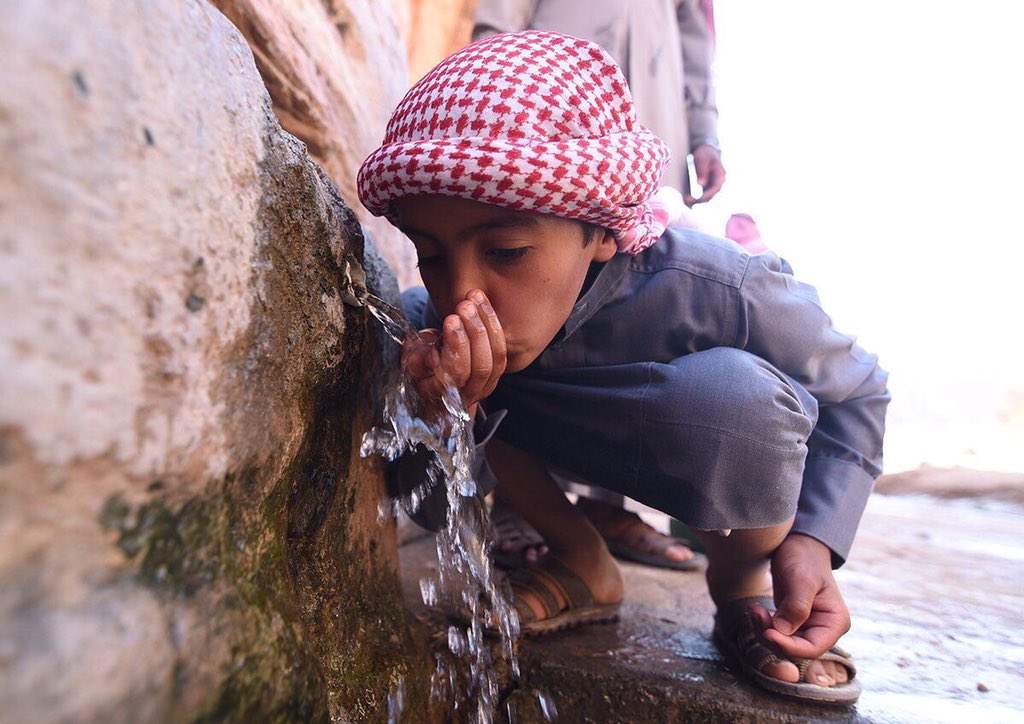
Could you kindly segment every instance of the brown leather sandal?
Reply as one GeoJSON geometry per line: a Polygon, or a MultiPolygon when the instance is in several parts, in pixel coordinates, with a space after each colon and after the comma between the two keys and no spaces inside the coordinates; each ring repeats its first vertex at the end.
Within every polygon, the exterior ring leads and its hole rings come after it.
{"type": "Polygon", "coordinates": [[[513,604],[519,616],[521,635],[529,637],[540,636],[585,625],[614,622],[618,620],[620,603],[602,604],[595,602],[592,592],[584,581],[561,561],[549,553],[538,563],[513,570],[507,577],[515,597],[513,604]],[[525,592],[532,594],[544,608],[544,618],[538,619],[533,610],[519,595],[525,592]],[[555,592],[559,592],[568,604],[564,607],[559,607],[555,592]]]}
{"type": "Polygon", "coordinates": [[[774,601],[769,597],[751,597],[729,602],[719,608],[715,616],[714,642],[728,656],[751,681],[766,690],[792,699],[837,705],[850,705],[856,702],[862,691],[861,683],[855,679],[856,668],[849,654],[839,647],[833,647],[817,659],[821,661],[835,661],[847,669],[849,677],[848,682],[830,687],[805,682],[806,672],[813,659],[790,659],[799,669],[801,681],[797,683],[785,682],[762,673],[765,665],[781,659],[762,643],[747,608],[753,603],[774,611],[774,601]]]}
{"type": "Polygon", "coordinates": [[[591,501],[576,505],[588,518],[603,537],[612,555],[619,559],[654,567],[682,571],[697,571],[706,567],[707,559],[701,553],[693,552],[693,557],[684,561],[676,561],[666,556],[667,550],[675,545],[691,548],[687,541],[660,533],[641,519],[636,513],[609,506],[591,501]]]}

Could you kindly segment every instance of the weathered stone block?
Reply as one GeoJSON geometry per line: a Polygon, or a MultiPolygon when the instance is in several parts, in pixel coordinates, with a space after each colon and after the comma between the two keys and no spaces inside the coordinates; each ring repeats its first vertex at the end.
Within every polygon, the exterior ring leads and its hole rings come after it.
{"type": "Polygon", "coordinates": [[[364,158],[380,144],[391,112],[408,88],[406,44],[395,16],[401,2],[353,0],[304,0],[300,2],[280,2],[276,0],[209,0],[237,26],[252,48],[256,63],[270,93],[275,112],[283,127],[306,143],[313,158],[325,168],[363,224],[373,233],[379,248],[403,286],[419,283],[414,250],[410,242],[384,219],[373,217],[360,206],[356,189],[356,174],[364,158]]]}
{"type": "Polygon", "coordinates": [[[377,525],[376,502],[382,490],[380,463],[358,457],[360,434],[373,423],[376,391],[387,372],[383,347],[364,313],[340,302],[339,260],[364,253],[357,222],[300,142],[280,129],[246,41],[218,11],[201,0],[53,3],[22,0],[5,4],[0,71],[0,536],[0,721],[360,720],[384,710],[389,685],[406,671],[415,697],[419,656],[407,633],[397,579],[394,531],[377,525]]]}

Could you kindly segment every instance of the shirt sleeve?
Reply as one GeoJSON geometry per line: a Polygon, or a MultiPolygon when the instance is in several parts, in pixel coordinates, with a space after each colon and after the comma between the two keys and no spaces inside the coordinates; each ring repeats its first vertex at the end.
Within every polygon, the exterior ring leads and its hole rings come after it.
{"type": "Polygon", "coordinates": [[[677,7],[677,13],[684,77],[684,90],[690,150],[710,139],[717,139],[717,125],[718,113],[712,71],[714,52],[714,43],[709,24],[699,0],[682,0],[677,7]]]}
{"type": "Polygon", "coordinates": [[[807,442],[808,454],[793,531],[814,537],[833,551],[833,565],[838,568],[847,557],[874,481],[881,472],[885,412],[890,398],[886,373],[878,364],[878,358],[859,347],[854,338],[836,332],[828,315],[822,310],[816,289],[793,278],[787,264],[773,253],[751,257],[740,290],[737,346],[765,359],[804,388],[818,401],[818,420],[807,442]]]}

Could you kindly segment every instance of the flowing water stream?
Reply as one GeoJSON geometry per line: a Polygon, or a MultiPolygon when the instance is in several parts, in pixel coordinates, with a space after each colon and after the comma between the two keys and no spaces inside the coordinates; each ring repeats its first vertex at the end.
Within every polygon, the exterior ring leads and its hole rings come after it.
{"type": "MultiPolygon", "coordinates": [[[[447,507],[445,524],[436,534],[438,567],[436,577],[423,578],[419,583],[425,605],[433,607],[445,602],[458,608],[457,622],[449,626],[447,640],[448,655],[439,655],[431,687],[431,698],[452,702],[470,720],[487,723],[493,721],[500,699],[496,667],[486,634],[496,634],[500,643],[500,655],[508,662],[515,682],[520,676],[514,645],[519,633],[518,615],[496,581],[490,556],[491,530],[487,508],[477,489],[471,468],[474,451],[472,423],[457,390],[448,384],[442,400],[446,413],[431,422],[417,415],[422,405],[404,369],[397,382],[386,391],[382,425],[364,434],[360,452],[363,457],[377,453],[392,462],[422,446],[432,453],[423,482],[401,499],[385,499],[378,508],[383,523],[397,514],[400,506],[415,512],[430,493],[441,494],[435,486],[443,486],[447,507]]],[[[351,295],[381,323],[389,336],[401,345],[420,335],[397,308],[359,288],[351,295]]],[[[404,681],[394,687],[389,702],[389,721],[398,721],[404,707],[404,681]]],[[[531,692],[548,722],[557,717],[550,697],[540,692],[531,692]]],[[[510,703],[508,715],[514,722],[516,714],[510,703]]]]}

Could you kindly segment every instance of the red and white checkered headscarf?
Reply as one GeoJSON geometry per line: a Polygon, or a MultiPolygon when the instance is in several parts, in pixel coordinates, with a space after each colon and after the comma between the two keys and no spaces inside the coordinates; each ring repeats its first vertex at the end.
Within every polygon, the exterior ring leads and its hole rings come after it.
{"type": "Polygon", "coordinates": [[[371,213],[395,221],[392,202],[405,196],[432,194],[454,196],[514,209],[555,215],[595,223],[614,232],[620,250],[633,255],[654,243],[668,224],[668,214],[650,203],[670,154],[667,146],[638,122],[629,88],[618,66],[605,50],[592,42],[552,32],[527,31],[493,36],[464,47],[439,64],[408,92],[389,120],[383,144],[364,161],[358,176],[359,199],[371,213]]]}

